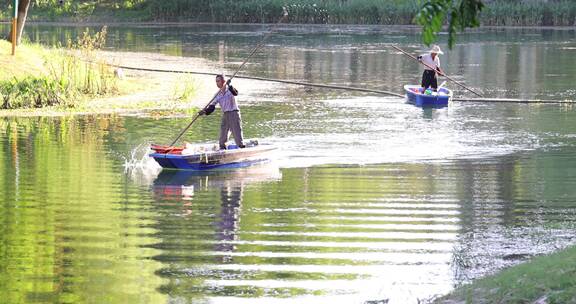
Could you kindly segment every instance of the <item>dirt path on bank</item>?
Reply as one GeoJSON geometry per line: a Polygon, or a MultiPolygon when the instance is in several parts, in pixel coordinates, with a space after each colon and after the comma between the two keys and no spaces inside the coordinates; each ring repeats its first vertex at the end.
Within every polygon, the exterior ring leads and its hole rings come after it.
{"type": "MultiPolygon", "coordinates": [[[[120,69],[119,73],[123,78],[135,80],[138,84],[138,88],[132,93],[116,96],[94,99],[85,104],[86,108],[95,112],[100,112],[108,110],[116,111],[120,110],[171,109],[179,109],[203,106],[212,96],[215,90],[213,77],[200,75],[141,71],[129,69],[120,69]],[[192,95],[185,99],[181,98],[186,87],[191,87],[192,95]]],[[[113,65],[149,69],[188,71],[200,71],[214,74],[217,69],[216,65],[211,61],[199,58],[171,56],[153,53],[117,52],[99,52],[99,58],[103,61],[113,65]]]]}
{"type": "MultiPolygon", "coordinates": [[[[118,52],[100,52],[99,57],[111,65],[147,69],[178,71],[190,71],[208,73],[208,75],[157,72],[133,70],[124,68],[121,72],[126,79],[133,79],[142,84],[141,88],[129,94],[96,99],[90,101],[85,104],[88,112],[95,113],[118,112],[152,110],[179,110],[191,108],[201,108],[212,98],[217,91],[214,75],[218,73],[232,74],[234,70],[225,70],[223,62],[216,62],[201,58],[172,56],[154,53],[118,52]],[[185,85],[191,85],[193,89],[193,94],[185,99],[179,99],[185,85]]],[[[242,89],[242,98],[249,98],[264,92],[269,92],[286,85],[268,83],[257,80],[243,79],[236,78],[233,83],[242,89]]]]}

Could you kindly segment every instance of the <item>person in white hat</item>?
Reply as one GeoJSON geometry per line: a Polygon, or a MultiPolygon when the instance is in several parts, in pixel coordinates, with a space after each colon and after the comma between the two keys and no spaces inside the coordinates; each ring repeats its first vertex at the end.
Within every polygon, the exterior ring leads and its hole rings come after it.
{"type": "Polygon", "coordinates": [[[421,86],[425,90],[430,87],[435,90],[438,88],[437,73],[444,76],[444,73],[440,67],[440,60],[438,55],[443,53],[438,45],[434,45],[428,54],[418,56],[418,60],[425,65],[425,69],[422,76],[421,86]]]}

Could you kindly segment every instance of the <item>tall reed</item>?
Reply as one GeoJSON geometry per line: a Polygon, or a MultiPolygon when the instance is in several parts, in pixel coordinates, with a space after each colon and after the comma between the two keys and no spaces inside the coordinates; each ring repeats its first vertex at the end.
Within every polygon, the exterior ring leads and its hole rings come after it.
{"type": "Polygon", "coordinates": [[[419,7],[417,0],[400,1],[390,0],[299,0],[288,1],[276,0],[214,1],[201,0],[197,1],[175,0],[167,0],[163,1],[148,1],[145,6],[152,18],[162,20],[180,20],[208,22],[272,23],[276,21],[281,13],[284,6],[289,10],[289,23],[314,23],[318,24],[327,23],[384,24],[410,24],[419,7]]]}
{"type": "Polygon", "coordinates": [[[572,26],[576,25],[576,1],[572,0],[543,1],[537,0],[511,1],[501,0],[496,0],[486,6],[481,15],[481,20],[483,25],[516,26],[523,26],[527,25],[538,26],[572,26]]]}
{"type": "MultiPolygon", "coordinates": [[[[286,1],[278,0],[255,0],[235,1],[221,0],[217,1],[201,0],[196,1],[180,0],[166,0],[162,1],[144,1],[141,7],[147,9],[150,17],[157,20],[175,20],[209,22],[272,23],[277,19],[284,6],[290,12],[289,23],[363,24],[413,24],[413,18],[420,9],[421,1],[417,0],[301,0],[286,1]]],[[[576,1],[570,0],[494,0],[485,2],[486,6],[481,16],[481,22],[486,25],[509,25],[536,26],[545,25],[568,26],[576,25],[576,1]]]]}

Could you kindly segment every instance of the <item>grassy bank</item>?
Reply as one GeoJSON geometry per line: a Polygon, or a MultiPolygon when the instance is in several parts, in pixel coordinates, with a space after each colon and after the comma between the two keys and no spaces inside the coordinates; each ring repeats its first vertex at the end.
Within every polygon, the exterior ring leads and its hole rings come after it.
{"type": "MultiPolygon", "coordinates": [[[[290,13],[288,22],[295,23],[338,24],[402,24],[413,24],[413,18],[420,9],[419,0],[290,0],[249,0],[241,1],[219,0],[167,0],[83,1],[65,1],[60,5],[58,0],[37,1],[29,13],[32,20],[52,21],[73,20],[108,21],[173,21],[202,22],[275,23],[282,12],[282,7],[286,6],[290,13]]],[[[486,25],[521,26],[576,26],[576,0],[525,0],[521,1],[511,0],[485,0],[486,6],[481,15],[481,24],[486,25]]],[[[10,12],[7,2],[0,4],[0,12],[10,12]]]]}
{"type": "Polygon", "coordinates": [[[17,57],[10,56],[11,44],[5,41],[0,41],[0,51],[2,55],[0,59],[0,109],[39,108],[50,106],[75,107],[86,97],[109,95],[118,93],[118,81],[112,68],[98,61],[93,50],[99,49],[104,43],[106,34],[105,29],[101,32],[91,35],[87,32],[75,43],[70,42],[67,48],[45,48],[38,45],[21,45],[17,50],[17,57]]]}
{"type": "Polygon", "coordinates": [[[118,73],[123,75],[122,80],[114,76],[114,70],[106,65],[87,62],[79,58],[89,58],[96,62],[135,66],[155,66],[166,69],[185,69],[191,66],[205,66],[210,63],[198,59],[147,53],[115,52],[96,50],[87,55],[79,47],[67,48],[50,48],[34,44],[22,44],[17,49],[16,56],[10,56],[11,44],[0,39],[0,116],[28,116],[109,113],[149,110],[194,110],[214,92],[202,88],[213,88],[213,78],[206,79],[188,75],[123,70],[118,73]]]}
{"type": "Polygon", "coordinates": [[[188,102],[195,95],[196,89],[193,79],[176,81],[146,74],[116,76],[114,68],[108,65],[104,60],[113,57],[98,50],[104,44],[105,31],[91,35],[87,32],[75,42],[69,42],[67,47],[48,48],[40,45],[24,43],[17,48],[16,56],[11,56],[11,43],[0,39],[0,115],[10,115],[14,109],[34,109],[47,108],[58,111],[97,112],[126,109],[131,110],[146,108],[166,107],[166,104],[177,105],[188,102]],[[167,91],[170,96],[158,96],[165,105],[158,106],[155,99],[147,98],[158,91],[167,91]]]}
{"type": "Polygon", "coordinates": [[[457,289],[450,294],[435,301],[435,303],[542,303],[576,303],[576,246],[554,254],[535,258],[529,262],[505,270],[498,274],[481,279],[469,285],[457,289]]]}

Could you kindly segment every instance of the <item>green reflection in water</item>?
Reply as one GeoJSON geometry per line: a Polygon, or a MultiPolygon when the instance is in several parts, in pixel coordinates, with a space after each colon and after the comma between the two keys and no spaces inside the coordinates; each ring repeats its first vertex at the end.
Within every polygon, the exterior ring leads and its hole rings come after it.
{"type": "Polygon", "coordinates": [[[125,177],[107,156],[103,141],[107,133],[121,127],[118,120],[79,120],[72,118],[42,118],[38,119],[3,119],[0,123],[3,152],[0,156],[0,179],[2,198],[0,209],[0,292],[4,303],[55,303],[104,302],[113,303],[160,302],[166,298],[154,290],[163,281],[153,274],[159,264],[146,258],[155,254],[156,250],[146,249],[141,247],[155,241],[154,229],[142,228],[150,222],[149,214],[141,206],[140,195],[133,187],[123,186],[125,177]]]}

